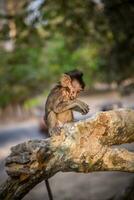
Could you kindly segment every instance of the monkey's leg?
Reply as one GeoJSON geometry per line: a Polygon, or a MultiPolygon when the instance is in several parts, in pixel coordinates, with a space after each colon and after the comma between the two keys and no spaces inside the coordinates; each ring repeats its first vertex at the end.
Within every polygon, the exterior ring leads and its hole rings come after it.
{"type": "MultiPolygon", "coordinates": [[[[52,111],[48,114],[47,119],[48,131],[50,136],[54,134],[52,133],[57,131],[55,130],[56,131],[53,131],[54,127],[56,129],[57,123],[56,114],[52,111]]],[[[58,132],[59,132],[58,130],[57,133],[58,132]]]]}
{"type": "Polygon", "coordinates": [[[49,182],[48,178],[47,180],[46,178],[45,182],[48,194],[49,200],[53,200],[53,197],[51,189],[49,182]]]}

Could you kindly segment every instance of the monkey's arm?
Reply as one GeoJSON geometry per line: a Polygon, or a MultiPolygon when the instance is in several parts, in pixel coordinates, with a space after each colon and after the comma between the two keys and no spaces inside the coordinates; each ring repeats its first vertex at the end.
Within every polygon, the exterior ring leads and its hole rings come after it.
{"type": "Polygon", "coordinates": [[[55,102],[55,104],[53,108],[55,113],[61,113],[67,110],[71,110],[70,109],[83,113],[81,114],[87,114],[89,110],[89,109],[88,105],[81,101],[77,99],[76,100],[62,101],[58,102],[60,101],[55,102]]]}

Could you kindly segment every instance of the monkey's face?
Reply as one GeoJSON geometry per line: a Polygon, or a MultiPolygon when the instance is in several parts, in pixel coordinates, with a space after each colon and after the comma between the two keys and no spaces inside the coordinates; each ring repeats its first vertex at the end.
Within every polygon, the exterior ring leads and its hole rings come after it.
{"type": "Polygon", "coordinates": [[[79,77],[73,78],[66,74],[63,74],[60,81],[61,85],[63,88],[67,88],[69,89],[69,93],[70,99],[75,99],[78,95],[80,92],[81,91],[84,89],[84,83],[81,77],[77,78],[79,77]]]}
{"type": "Polygon", "coordinates": [[[72,79],[72,86],[77,93],[78,93],[83,90],[81,85],[78,80],[74,79],[73,81],[72,79]]]}
{"type": "Polygon", "coordinates": [[[83,90],[81,85],[79,81],[77,79],[73,79],[72,81],[72,85],[71,83],[74,93],[76,94],[74,95],[77,95],[83,90]]]}

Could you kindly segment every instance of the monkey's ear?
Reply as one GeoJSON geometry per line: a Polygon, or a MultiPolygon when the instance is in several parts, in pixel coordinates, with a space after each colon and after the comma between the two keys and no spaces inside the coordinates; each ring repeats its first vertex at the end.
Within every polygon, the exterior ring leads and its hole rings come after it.
{"type": "Polygon", "coordinates": [[[66,87],[70,85],[71,81],[71,77],[69,75],[65,74],[64,73],[61,77],[60,82],[63,87],[66,87]]]}

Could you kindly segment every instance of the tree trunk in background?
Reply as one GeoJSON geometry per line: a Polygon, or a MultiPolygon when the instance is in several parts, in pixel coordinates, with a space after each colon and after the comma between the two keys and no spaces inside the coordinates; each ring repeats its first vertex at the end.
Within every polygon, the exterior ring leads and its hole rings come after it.
{"type": "Polygon", "coordinates": [[[118,82],[119,83],[126,78],[131,77],[133,77],[134,67],[134,62],[133,58],[134,50],[133,52],[134,40],[134,25],[133,21],[134,17],[134,2],[131,0],[102,0],[104,4],[104,8],[105,14],[107,18],[115,40],[115,43],[112,50],[111,55],[111,59],[110,61],[113,67],[114,65],[117,70],[116,70],[119,75],[118,82]]]}

